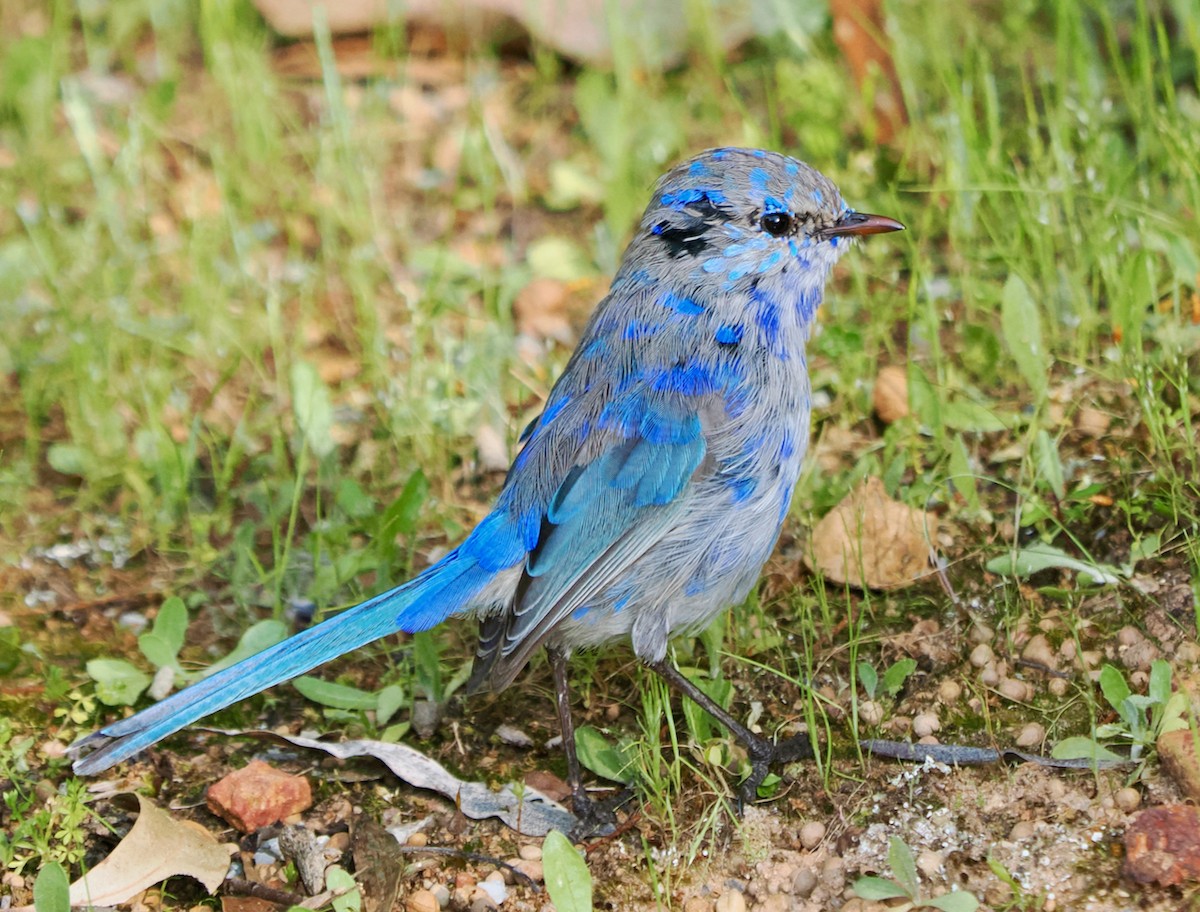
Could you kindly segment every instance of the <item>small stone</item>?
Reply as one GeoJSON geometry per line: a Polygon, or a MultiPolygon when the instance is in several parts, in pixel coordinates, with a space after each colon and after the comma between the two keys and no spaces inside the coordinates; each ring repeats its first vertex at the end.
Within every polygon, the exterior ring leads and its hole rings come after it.
{"type": "Polygon", "coordinates": [[[533,860],[519,859],[514,864],[514,868],[534,882],[541,883],[544,878],[544,873],[543,862],[540,860],[533,860]]]}
{"type": "Polygon", "coordinates": [[[932,735],[936,732],[940,730],[940,721],[937,715],[931,712],[918,713],[913,719],[912,726],[913,733],[919,738],[924,738],[932,735]]]}
{"type": "Polygon", "coordinates": [[[797,872],[793,880],[792,886],[792,890],[795,895],[804,898],[810,897],[817,885],[818,881],[817,871],[812,867],[801,867],[797,872]]]}
{"type": "Polygon", "coordinates": [[[721,894],[717,899],[715,905],[715,912],[746,912],[747,906],[744,895],[739,890],[730,890],[721,894]]]}
{"type": "Polygon", "coordinates": [[[881,706],[874,701],[869,700],[859,703],[859,718],[868,725],[873,726],[879,725],[883,718],[883,711],[881,706]]]}
{"type": "Polygon", "coordinates": [[[424,832],[418,831],[409,835],[406,841],[406,845],[414,847],[424,847],[428,845],[428,835],[424,832]]]}
{"type": "Polygon", "coordinates": [[[994,688],[999,684],[1001,677],[999,670],[994,664],[989,664],[980,670],[979,677],[980,682],[985,686],[994,688]]]}
{"type": "Polygon", "coordinates": [[[928,878],[933,878],[940,873],[944,865],[944,859],[941,853],[932,850],[924,849],[918,855],[916,861],[917,868],[928,878]]]}
{"type": "Polygon", "coordinates": [[[1126,647],[1132,646],[1139,643],[1145,639],[1144,635],[1135,627],[1130,625],[1126,625],[1119,630],[1116,637],[1119,646],[1126,647]]]}
{"type": "Polygon", "coordinates": [[[1033,635],[1022,651],[1022,658],[1027,662],[1051,670],[1057,670],[1057,657],[1046,636],[1040,633],[1033,635]]]}
{"type": "Polygon", "coordinates": [[[808,821],[801,828],[799,834],[801,845],[806,849],[810,851],[817,847],[825,837],[826,832],[826,828],[825,824],[819,821],[808,821]]]}
{"type": "Polygon", "coordinates": [[[1010,841],[1019,842],[1031,838],[1034,834],[1034,826],[1032,822],[1028,821],[1018,821],[1011,829],[1008,837],[1010,841]]]}
{"type": "Polygon", "coordinates": [[[696,896],[692,896],[685,901],[683,905],[683,912],[713,912],[714,907],[713,904],[703,897],[696,896]]]}
{"type": "Polygon", "coordinates": [[[1022,727],[1015,740],[1016,746],[1024,748],[1032,748],[1038,746],[1044,741],[1046,733],[1044,726],[1036,722],[1030,722],[1022,727]]]}
{"type": "Polygon", "coordinates": [[[531,861],[539,861],[542,859],[543,851],[541,846],[536,844],[523,844],[518,849],[518,854],[521,859],[531,861]]]}
{"type": "Polygon", "coordinates": [[[432,891],[424,889],[417,889],[410,893],[405,900],[405,906],[406,912],[439,912],[441,907],[436,896],[432,891]]]}
{"type": "Polygon", "coordinates": [[[997,689],[1000,694],[1005,698],[1014,702],[1027,702],[1032,696],[1029,686],[1025,682],[1012,678],[1006,678],[999,682],[997,689]]]}
{"type": "Polygon", "coordinates": [[[1053,678],[1047,686],[1050,693],[1057,697],[1061,697],[1067,694],[1069,687],[1069,683],[1066,679],[1058,678],[1053,678]]]}
{"type": "Polygon", "coordinates": [[[1125,787],[1117,791],[1115,797],[1115,801],[1120,810],[1126,813],[1131,813],[1139,807],[1141,802],[1141,796],[1137,789],[1130,787],[1125,787]]]}
{"type": "Polygon", "coordinates": [[[1156,744],[1159,760],[1163,769],[1185,795],[1193,799],[1200,799],[1200,757],[1197,753],[1195,740],[1191,731],[1187,729],[1166,732],[1158,737],[1156,744]]]}
{"type": "Polygon", "coordinates": [[[526,732],[515,726],[505,723],[498,726],[495,731],[496,737],[503,743],[515,747],[525,749],[531,748],[534,744],[533,740],[526,732]]]}
{"type": "Polygon", "coordinates": [[[986,643],[981,643],[973,648],[970,654],[969,660],[972,665],[978,668],[984,668],[992,663],[995,657],[992,648],[986,643]]]}
{"type": "Polygon", "coordinates": [[[950,705],[958,701],[962,693],[962,687],[958,682],[952,679],[943,679],[939,685],[938,690],[938,699],[944,704],[950,705]]]}
{"type": "Polygon", "coordinates": [[[275,769],[262,761],[254,760],[242,769],[231,773],[209,788],[206,797],[207,806],[211,811],[229,822],[243,833],[251,833],[262,827],[275,823],[313,806],[311,788],[306,777],[291,775],[275,769]]]}
{"type": "Polygon", "coordinates": [[[433,894],[437,900],[439,907],[444,909],[449,905],[451,897],[450,891],[446,885],[442,884],[438,884],[432,888],[433,894]]]}
{"type": "Polygon", "coordinates": [[[909,415],[909,406],[906,368],[889,364],[878,371],[873,393],[873,408],[882,422],[890,424],[909,415]]]}
{"type": "Polygon", "coordinates": [[[969,641],[978,644],[985,644],[989,643],[995,639],[995,631],[982,622],[976,621],[972,626],[968,634],[969,641]]]}

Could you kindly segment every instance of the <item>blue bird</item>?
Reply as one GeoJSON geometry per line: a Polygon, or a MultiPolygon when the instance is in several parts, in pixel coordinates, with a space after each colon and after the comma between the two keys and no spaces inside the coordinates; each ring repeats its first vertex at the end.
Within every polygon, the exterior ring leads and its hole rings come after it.
{"type": "Polygon", "coordinates": [[[806,735],[777,745],[742,725],[680,674],[666,658],[670,637],[702,630],[723,610],[745,599],[775,545],[798,478],[809,437],[811,397],[805,350],[830,270],[855,237],[903,229],[899,221],[849,210],[831,181],[801,161],[762,150],[723,148],[702,153],[671,170],[660,181],[610,288],[522,444],[493,509],[463,542],[413,580],[374,597],[73,744],[77,774],[96,774],[215,711],[391,633],[424,631],[452,617],[475,616],[481,627],[471,684],[500,690],[511,683],[540,645],[549,651],[576,815],[591,814],[576,758],[565,663],[573,651],[628,640],[639,659],[710,712],[747,746],[752,772],[740,789],[743,800],[753,798],[771,763],[812,755],[806,735]]]}

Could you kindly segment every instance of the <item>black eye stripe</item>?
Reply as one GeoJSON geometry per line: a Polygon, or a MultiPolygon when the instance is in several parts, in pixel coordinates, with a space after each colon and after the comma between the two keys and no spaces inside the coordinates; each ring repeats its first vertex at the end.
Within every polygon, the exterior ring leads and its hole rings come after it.
{"type": "Polygon", "coordinates": [[[764,213],[759,220],[760,226],[769,234],[775,237],[783,237],[793,232],[794,220],[790,213],[778,211],[764,213]]]}

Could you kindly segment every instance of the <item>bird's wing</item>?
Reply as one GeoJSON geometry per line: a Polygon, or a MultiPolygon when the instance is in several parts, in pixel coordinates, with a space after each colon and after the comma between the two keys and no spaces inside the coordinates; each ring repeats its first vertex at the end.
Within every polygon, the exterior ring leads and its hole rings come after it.
{"type": "Polygon", "coordinates": [[[646,390],[633,390],[609,403],[610,426],[601,449],[571,465],[551,495],[543,513],[535,545],[529,550],[512,610],[485,622],[480,652],[483,672],[497,690],[509,684],[541,642],[566,618],[605,591],[678,521],[688,487],[704,463],[707,448],[698,405],[701,397],[657,394],[648,400],[646,390]]]}

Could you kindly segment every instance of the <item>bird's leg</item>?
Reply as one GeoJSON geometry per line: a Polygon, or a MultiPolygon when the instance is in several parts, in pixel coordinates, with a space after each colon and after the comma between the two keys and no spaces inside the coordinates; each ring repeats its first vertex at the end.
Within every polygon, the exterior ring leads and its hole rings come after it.
{"type": "Polygon", "coordinates": [[[567,655],[553,648],[546,648],[553,673],[556,693],[556,707],[562,735],[562,746],[566,758],[568,784],[571,790],[573,813],[580,822],[572,835],[582,837],[612,829],[615,819],[610,809],[599,806],[592,800],[582,782],[581,769],[576,750],[575,729],[570,704],[571,697],[568,678],[567,655]]]}
{"type": "Polygon", "coordinates": [[[773,764],[792,762],[814,757],[810,737],[804,732],[777,744],[756,734],[734,718],[710,697],[674,667],[667,659],[646,665],[685,696],[692,700],[726,727],[728,731],[746,747],[751,764],[751,773],[739,788],[738,810],[756,799],[757,791],[773,764]]]}

